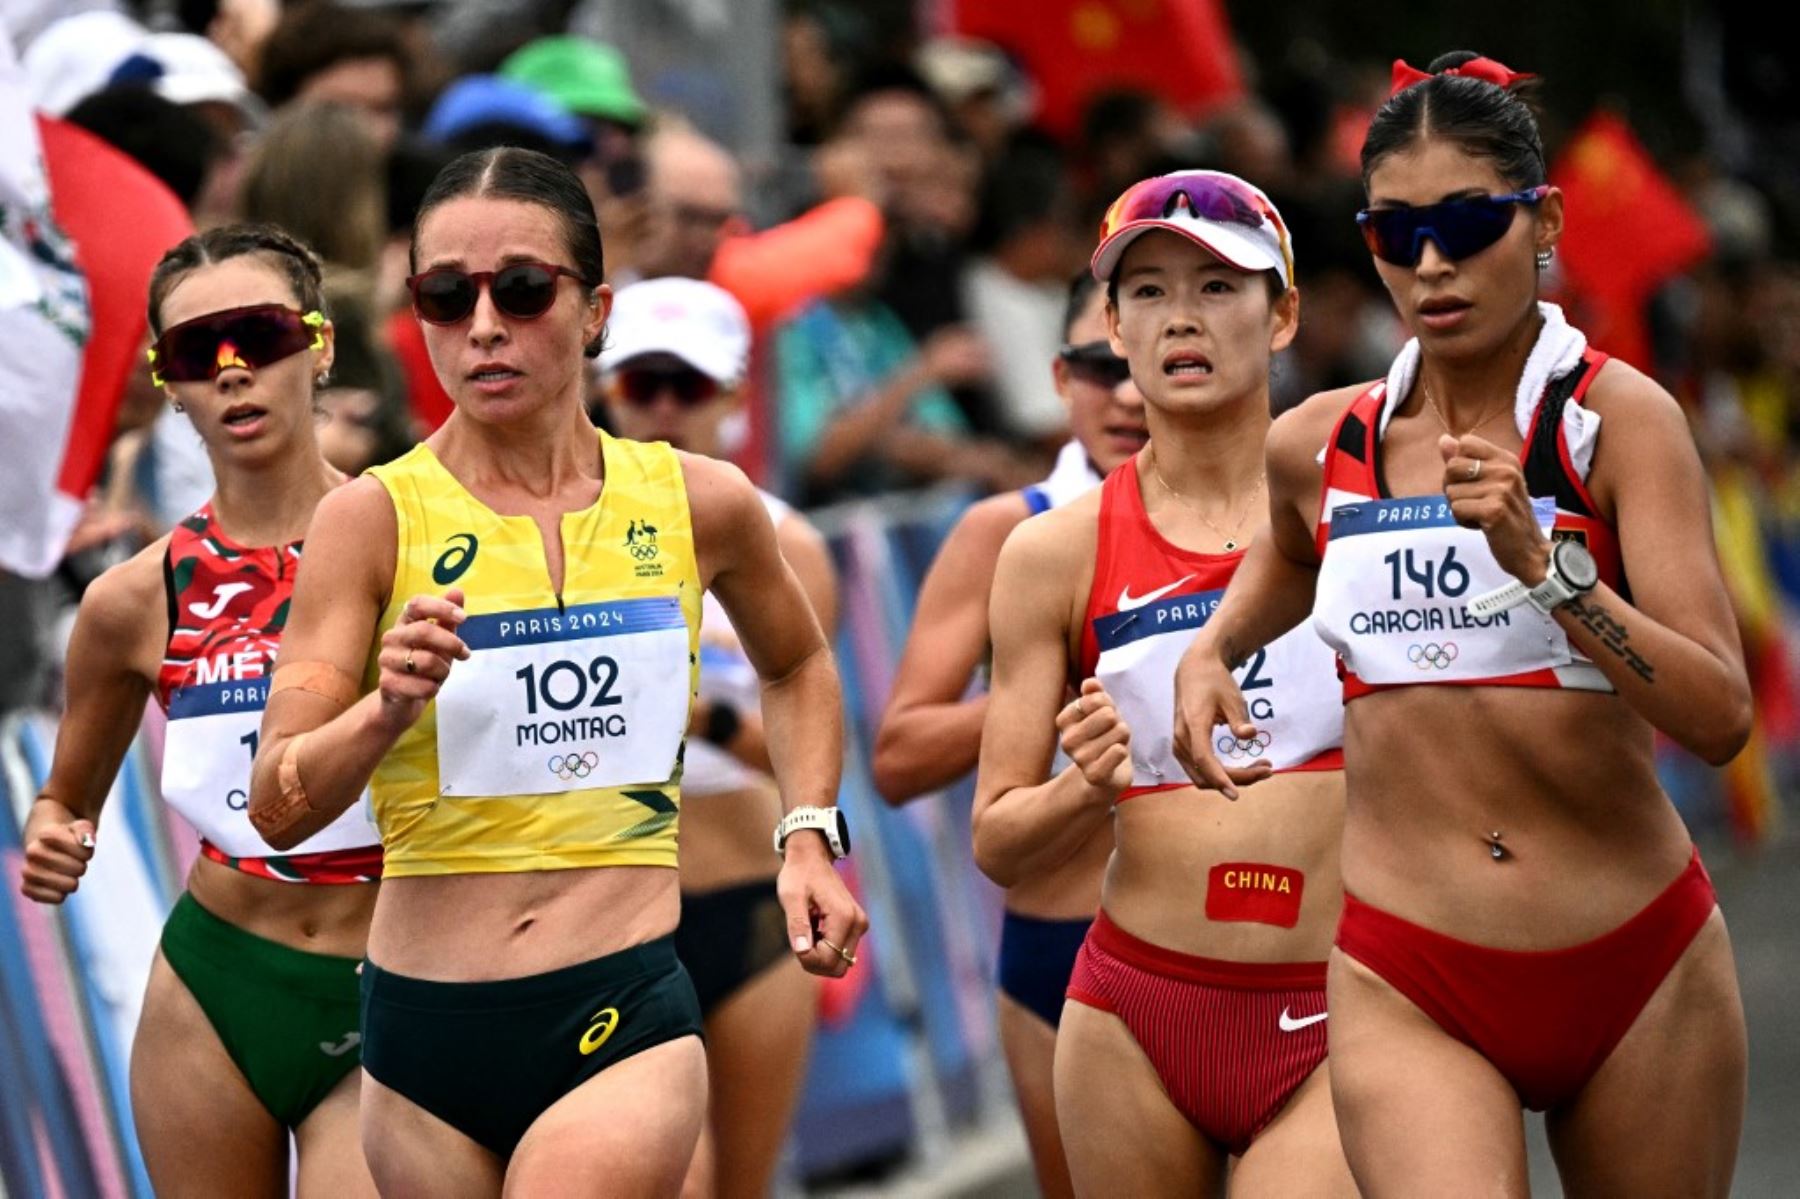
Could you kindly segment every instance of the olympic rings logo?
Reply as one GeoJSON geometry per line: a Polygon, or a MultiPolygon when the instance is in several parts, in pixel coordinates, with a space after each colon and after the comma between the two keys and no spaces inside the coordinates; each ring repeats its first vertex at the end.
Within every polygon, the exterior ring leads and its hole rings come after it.
{"type": "Polygon", "coordinates": [[[1235,760],[1242,760],[1261,756],[1268,748],[1272,740],[1272,735],[1265,731],[1258,731],[1252,738],[1242,739],[1228,733],[1219,737],[1215,743],[1215,748],[1220,755],[1235,760]]]}
{"type": "Polygon", "coordinates": [[[598,766],[598,755],[590,751],[583,753],[572,753],[565,755],[554,755],[547,762],[548,771],[563,782],[588,777],[598,766]]]}
{"type": "Polygon", "coordinates": [[[1424,645],[1414,644],[1407,651],[1408,660],[1421,670],[1435,669],[1444,671],[1458,656],[1458,648],[1455,642],[1446,642],[1441,645],[1434,643],[1428,643],[1424,645]]]}
{"type": "Polygon", "coordinates": [[[658,547],[654,544],[632,544],[628,548],[633,557],[641,561],[647,561],[658,556],[658,547]]]}

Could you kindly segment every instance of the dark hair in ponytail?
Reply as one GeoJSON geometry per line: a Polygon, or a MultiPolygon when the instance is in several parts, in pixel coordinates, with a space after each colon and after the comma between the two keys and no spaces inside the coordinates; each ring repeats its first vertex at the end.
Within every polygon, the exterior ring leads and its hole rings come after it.
{"type": "MultiPolygon", "coordinates": [[[[494,197],[538,205],[553,212],[561,225],[572,265],[590,292],[605,280],[604,249],[592,202],[578,175],[568,166],[547,154],[508,145],[466,153],[456,158],[440,171],[425,193],[414,218],[409,261],[412,270],[417,271],[416,251],[419,231],[430,211],[443,203],[467,196],[494,197]]],[[[602,347],[598,339],[586,348],[587,357],[597,357],[602,347]]]]}
{"type": "Polygon", "coordinates": [[[1483,79],[1441,73],[1477,59],[1479,55],[1464,50],[1438,56],[1427,69],[1433,77],[1395,93],[1382,105],[1371,122],[1361,152],[1361,167],[1365,193],[1372,173],[1384,158],[1428,137],[1452,141],[1473,156],[1488,158],[1507,183],[1521,191],[1547,182],[1546,162],[1536,118],[1519,84],[1507,89],[1483,79]]]}
{"type": "Polygon", "coordinates": [[[148,316],[152,334],[159,338],[163,331],[160,310],[170,291],[180,279],[200,267],[248,255],[259,255],[285,275],[302,311],[325,311],[321,265],[313,251],[294,237],[274,225],[242,223],[220,226],[189,237],[165,253],[154,269],[149,283],[148,316]]]}

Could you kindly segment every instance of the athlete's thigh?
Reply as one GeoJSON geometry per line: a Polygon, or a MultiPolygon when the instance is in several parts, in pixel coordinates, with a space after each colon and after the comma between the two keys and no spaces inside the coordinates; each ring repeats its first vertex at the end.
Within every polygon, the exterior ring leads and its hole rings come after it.
{"type": "Polygon", "coordinates": [[[360,1115],[361,1070],[353,1070],[310,1112],[295,1131],[298,1199],[372,1199],[377,1193],[361,1144],[360,1115]]]}
{"type": "Polygon", "coordinates": [[[1314,1071],[1252,1143],[1231,1171],[1228,1191],[1232,1199],[1286,1199],[1300,1196],[1309,1199],[1355,1199],[1358,1191],[1341,1146],[1331,1096],[1329,1060],[1314,1071]]]}
{"type": "Polygon", "coordinates": [[[712,1199],[717,1176],[716,1162],[710,1121],[704,1123],[681,1187],[681,1199],[712,1199]]]}
{"type": "Polygon", "coordinates": [[[715,1161],[716,1195],[765,1197],[775,1174],[803,1084],[817,1011],[818,981],[786,954],[720,1003],[706,1021],[706,1055],[710,1096],[710,1131],[715,1161]]]}
{"type": "Polygon", "coordinates": [[[287,1184],[287,1132],[265,1108],[230,1057],[202,1009],[159,951],[154,959],[131,1055],[130,1086],[134,1122],[153,1189],[164,1199],[219,1195],[285,1197],[287,1184]]]}
{"type": "MultiPolygon", "coordinates": [[[[501,1194],[504,1166],[494,1153],[420,1106],[361,1071],[360,1115],[361,1143],[367,1164],[382,1199],[493,1199],[501,1194]]],[[[480,1079],[469,1078],[469,1087],[483,1086],[480,1079]]]]}
{"type": "Polygon", "coordinates": [[[1057,1124],[1054,1085],[1056,1030],[1032,1011],[1002,993],[998,997],[998,1022],[1000,1038],[1018,1101],[1040,1189],[1046,1199],[1066,1199],[1074,1194],[1057,1124]]]}
{"type": "Polygon", "coordinates": [[[1497,1070],[1474,1050],[1449,1035],[1418,1008],[1366,968],[1334,948],[1328,972],[1330,1086],[1343,1147],[1357,1183],[1366,1194],[1380,1196],[1526,1197],[1530,1191],[1521,1111],[1516,1094],[1497,1070]]]}
{"type": "Polygon", "coordinates": [[[551,1195],[604,1195],[625,1198],[678,1195],[706,1115],[707,1083],[705,1055],[699,1037],[687,1036],[655,1046],[606,1068],[552,1105],[531,1126],[516,1149],[506,1171],[505,1195],[522,1199],[551,1195]]]}
{"type": "Polygon", "coordinates": [[[1195,1129],[1170,1099],[1151,1063],[1122,1021],[1112,1015],[1076,1002],[1066,1003],[1057,1036],[1054,1069],[1056,1109],[1075,1194],[1083,1196],[1212,1196],[1221,1193],[1224,1162],[1222,1154],[1195,1129]]]}
{"type": "Polygon", "coordinates": [[[1610,1195],[1706,1197],[1728,1195],[1736,1159],[1746,1096],[1747,1045],[1743,1016],[1729,940],[1721,914],[1716,910],[1607,1060],[1573,1103],[1549,1116],[1546,1129],[1569,1197],[1610,1195]]]}

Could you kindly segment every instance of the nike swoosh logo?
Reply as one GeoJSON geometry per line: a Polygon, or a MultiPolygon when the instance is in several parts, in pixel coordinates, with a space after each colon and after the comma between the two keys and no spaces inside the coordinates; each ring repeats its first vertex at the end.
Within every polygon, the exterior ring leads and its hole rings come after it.
{"type": "Polygon", "coordinates": [[[1129,584],[1122,588],[1117,604],[1118,611],[1128,611],[1138,608],[1164,597],[1194,577],[1191,573],[1172,583],[1137,597],[1131,596],[1129,584]]]}
{"type": "Polygon", "coordinates": [[[1278,1023],[1281,1031],[1286,1032],[1293,1032],[1327,1019],[1328,1013],[1324,1012],[1298,1019],[1291,1018],[1285,1006],[1280,1014],[1278,1023]]]}
{"type": "Polygon", "coordinates": [[[219,616],[233,597],[240,593],[252,590],[252,586],[244,583],[228,583],[216,586],[214,590],[214,602],[210,605],[204,605],[198,602],[190,602],[189,611],[203,620],[212,620],[219,616]]]}
{"type": "Polygon", "coordinates": [[[360,1044],[360,1032],[350,1032],[339,1042],[335,1045],[329,1042],[319,1042],[319,1048],[326,1054],[333,1057],[340,1057],[360,1044]]]}

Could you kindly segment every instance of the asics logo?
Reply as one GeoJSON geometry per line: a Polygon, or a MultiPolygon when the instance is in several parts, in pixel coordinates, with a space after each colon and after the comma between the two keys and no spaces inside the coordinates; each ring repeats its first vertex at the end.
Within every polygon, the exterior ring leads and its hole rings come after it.
{"type": "Polygon", "coordinates": [[[1280,1014],[1278,1022],[1280,1030],[1284,1032],[1293,1032],[1327,1019],[1328,1012],[1321,1012],[1314,1015],[1297,1019],[1291,1017],[1285,1006],[1280,1014]]]}
{"type": "Polygon", "coordinates": [[[1226,758],[1241,759],[1257,757],[1265,752],[1272,740],[1272,734],[1259,730],[1253,737],[1245,739],[1237,737],[1228,733],[1219,737],[1215,743],[1215,747],[1218,753],[1226,758]]]}
{"type": "Polygon", "coordinates": [[[548,771],[562,781],[588,777],[598,765],[597,753],[591,751],[583,753],[571,753],[564,755],[555,755],[548,759],[547,765],[548,771]]]}
{"type": "Polygon", "coordinates": [[[1122,589],[1116,605],[1119,611],[1129,611],[1143,606],[1166,596],[1195,576],[1190,574],[1165,586],[1151,591],[1141,596],[1135,597],[1130,594],[1129,583],[1122,589]]]}
{"type": "Polygon", "coordinates": [[[239,594],[253,589],[250,584],[237,582],[216,585],[214,589],[214,600],[210,605],[194,602],[188,604],[189,612],[203,620],[211,620],[217,618],[223,611],[232,598],[239,594]]]}
{"type": "Polygon", "coordinates": [[[1421,671],[1431,669],[1444,670],[1457,658],[1459,651],[1455,642],[1446,642],[1441,645],[1432,642],[1424,645],[1414,644],[1407,651],[1408,660],[1417,666],[1421,671]]]}
{"type": "Polygon", "coordinates": [[[604,1045],[619,1023],[620,1015],[616,1007],[608,1007],[594,1014],[590,1025],[583,1034],[578,1044],[579,1052],[584,1056],[591,1055],[604,1045]]]}
{"type": "Polygon", "coordinates": [[[449,537],[450,546],[435,562],[432,569],[433,581],[440,586],[448,586],[462,576],[471,565],[478,549],[478,539],[470,533],[461,533],[449,537]]]}
{"type": "Polygon", "coordinates": [[[357,1047],[360,1043],[360,1033],[352,1031],[335,1044],[328,1042],[319,1042],[319,1049],[330,1057],[340,1057],[357,1047]]]}

